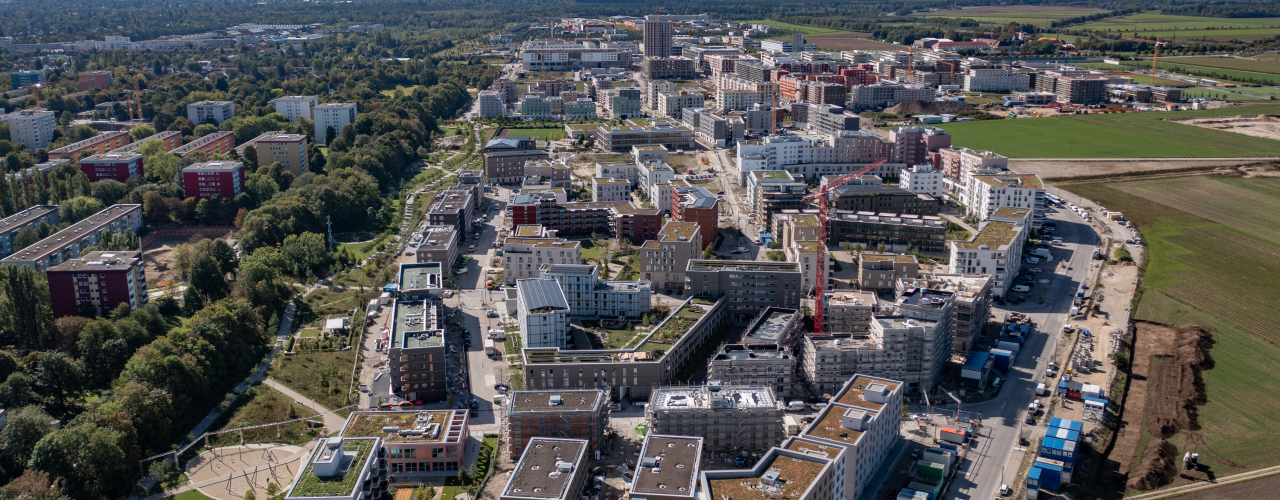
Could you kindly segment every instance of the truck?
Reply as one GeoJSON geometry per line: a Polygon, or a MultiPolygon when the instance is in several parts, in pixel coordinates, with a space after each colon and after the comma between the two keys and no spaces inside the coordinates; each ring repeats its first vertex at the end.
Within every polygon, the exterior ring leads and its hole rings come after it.
{"type": "Polygon", "coordinates": [[[501,354],[499,350],[496,347],[494,339],[488,338],[483,339],[484,345],[485,354],[488,356],[492,356],[501,354]]]}
{"type": "Polygon", "coordinates": [[[1053,259],[1052,255],[1048,248],[1037,247],[1037,248],[1033,250],[1032,254],[1038,256],[1043,257],[1046,262],[1051,262],[1053,259]]]}
{"type": "Polygon", "coordinates": [[[499,341],[506,341],[506,331],[501,329],[492,329],[488,331],[488,336],[487,338],[499,341]]]}
{"type": "Polygon", "coordinates": [[[1038,383],[1036,389],[1036,396],[1049,396],[1048,391],[1045,383],[1038,383]]]}
{"type": "Polygon", "coordinates": [[[939,439],[942,441],[957,444],[963,444],[966,442],[969,430],[967,429],[958,429],[946,427],[939,427],[939,439]]]}

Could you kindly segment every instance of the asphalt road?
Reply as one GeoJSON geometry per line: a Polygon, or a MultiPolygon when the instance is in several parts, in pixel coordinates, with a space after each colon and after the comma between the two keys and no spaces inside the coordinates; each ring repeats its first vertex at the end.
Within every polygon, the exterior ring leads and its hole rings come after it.
{"type": "MultiPolygon", "coordinates": [[[[1021,454],[1011,463],[1020,434],[1029,404],[1035,398],[1034,391],[1037,384],[1046,382],[1045,369],[1057,346],[1063,327],[1067,322],[1074,295],[1080,284],[1097,269],[1092,254],[1099,240],[1093,229],[1070,211],[1049,209],[1048,218],[1057,221],[1058,233],[1066,242],[1055,251],[1055,257],[1065,256],[1055,261],[1056,273],[1048,287],[1044,304],[1021,303],[1015,307],[993,308],[993,314],[1001,318],[1008,311],[1027,313],[1035,323],[1037,333],[1027,340],[1010,371],[1010,379],[1005,381],[999,397],[987,402],[965,405],[960,409],[982,415],[983,427],[970,454],[970,462],[963,467],[946,495],[946,499],[995,498],[1000,484],[1015,484],[1021,454]]],[[[933,414],[954,414],[955,405],[949,405],[943,408],[933,407],[933,414]]],[[[1036,430],[1043,436],[1044,427],[1039,425],[1036,430]]]]}

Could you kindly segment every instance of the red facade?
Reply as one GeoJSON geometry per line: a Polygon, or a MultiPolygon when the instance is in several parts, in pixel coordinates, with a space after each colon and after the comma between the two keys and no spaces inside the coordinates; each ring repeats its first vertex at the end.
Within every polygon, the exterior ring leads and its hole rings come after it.
{"type": "Polygon", "coordinates": [[[233,198],[243,191],[245,180],[245,170],[241,162],[213,162],[193,164],[183,170],[183,184],[186,196],[200,199],[218,196],[229,199],[233,198]]]}
{"type": "Polygon", "coordinates": [[[142,175],[144,171],[143,157],[137,154],[119,155],[96,155],[80,161],[79,166],[91,183],[107,179],[125,182],[131,178],[142,175]]]}
{"type": "Polygon", "coordinates": [[[104,315],[115,309],[120,303],[129,303],[130,297],[128,279],[131,269],[95,269],[85,267],[78,269],[64,270],[56,268],[50,269],[47,273],[52,311],[55,318],[77,315],[78,299],[87,299],[95,292],[101,304],[99,314],[104,315]],[[96,286],[91,283],[91,277],[96,282],[96,286]]]}

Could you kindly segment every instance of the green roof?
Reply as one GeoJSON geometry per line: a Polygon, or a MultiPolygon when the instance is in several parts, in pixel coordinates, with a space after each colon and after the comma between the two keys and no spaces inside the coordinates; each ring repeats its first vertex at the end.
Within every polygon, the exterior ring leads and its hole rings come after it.
{"type": "Polygon", "coordinates": [[[1010,244],[1020,231],[1018,226],[1010,222],[994,221],[986,224],[972,242],[956,242],[956,246],[961,249],[968,250],[975,250],[984,245],[989,249],[997,250],[1002,246],[1010,244]]]}
{"type": "MultiPolygon", "coordinates": [[[[314,453],[308,457],[308,463],[302,475],[297,482],[289,496],[294,497],[306,497],[349,496],[355,488],[375,443],[375,439],[344,439],[343,444],[343,450],[356,453],[349,466],[342,468],[344,473],[329,477],[318,477],[313,474],[314,453]]],[[[320,452],[321,443],[317,448],[316,453],[320,452]]]]}

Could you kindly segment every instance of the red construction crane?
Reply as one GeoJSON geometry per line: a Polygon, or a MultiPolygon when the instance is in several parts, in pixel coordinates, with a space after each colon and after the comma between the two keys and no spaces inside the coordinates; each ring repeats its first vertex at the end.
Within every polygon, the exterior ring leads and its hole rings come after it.
{"type": "Polygon", "coordinates": [[[818,255],[816,261],[816,277],[814,322],[814,334],[822,333],[824,301],[825,274],[825,247],[827,239],[828,211],[828,194],[837,188],[873,170],[889,160],[881,159],[855,172],[841,176],[829,182],[807,197],[803,201],[807,203],[816,202],[819,208],[818,240],[821,244],[818,248],[818,255]]]}

